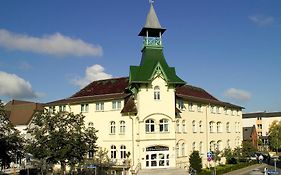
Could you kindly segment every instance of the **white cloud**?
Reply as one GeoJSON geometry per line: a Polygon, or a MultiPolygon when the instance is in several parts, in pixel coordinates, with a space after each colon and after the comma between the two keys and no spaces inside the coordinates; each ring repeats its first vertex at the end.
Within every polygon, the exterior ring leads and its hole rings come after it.
{"type": "Polygon", "coordinates": [[[106,70],[100,65],[96,64],[89,67],[87,67],[85,71],[85,76],[83,78],[79,77],[74,79],[72,82],[74,84],[80,86],[81,89],[93,81],[98,80],[110,78],[112,78],[112,75],[108,74],[104,72],[106,70]]]}
{"type": "Polygon", "coordinates": [[[73,56],[102,56],[102,50],[101,46],[87,43],[80,39],[76,39],[63,35],[59,33],[56,33],[52,35],[47,35],[40,37],[36,37],[20,34],[13,33],[4,29],[0,29],[0,47],[3,47],[7,49],[14,50],[26,51],[30,52],[47,54],[51,55],[60,56],[74,55],[73,56]]]}
{"type": "Polygon", "coordinates": [[[264,26],[268,26],[272,25],[275,21],[275,18],[271,16],[259,15],[254,15],[247,17],[253,22],[259,26],[263,27],[264,26]]]}
{"type": "Polygon", "coordinates": [[[233,88],[229,88],[231,89],[226,90],[224,94],[227,97],[231,99],[242,101],[247,101],[251,99],[251,93],[244,90],[233,88]]]}
{"type": "Polygon", "coordinates": [[[14,74],[10,74],[2,71],[0,71],[0,96],[6,96],[14,99],[21,98],[34,98],[38,97],[39,93],[34,92],[30,83],[22,78],[14,74]]]}

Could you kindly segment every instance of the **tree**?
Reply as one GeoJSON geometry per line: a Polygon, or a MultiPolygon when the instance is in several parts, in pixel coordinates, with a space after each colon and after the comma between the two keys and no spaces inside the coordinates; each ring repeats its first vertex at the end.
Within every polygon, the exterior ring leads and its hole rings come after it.
{"type": "Polygon", "coordinates": [[[248,141],[243,141],[242,144],[242,154],[243,158],[247,158],[253,155],[254,155],[257,150],[253,145],[252,142],[247,140],[248,141]]]}
{"type": "Polygon", "coordinates": [[[96,149],[96,142],[97,138],[96,133],[97,131],[92,127],[86,128],[84,120],[85,116],[81,114],[75,114],[67,112],[50,113],[45,111],[41,112],[37,112],[34,117],[32,121],[30,126],[27,131],[32,136],[26,149],[36,158],[40,160],[44,160],[50,163],[56,164],[60,162],[61,166],[62,174],[65,170],[65,166],[69,164],[72,168],[75,164],[80,163],[84,160],[85,156],[88,152],[94,153],[96,149]]]}
{"type": "Polygon", "coordinates": [[[199,154],[199,151],[193,151],[190,156],[189,158],[190,168],[191,169],[193,169],[197,171],[197,173],[200,173],[202,169],[202,160],[199,154]]]}
{"type": "Polygon", "coordinates": [[[281,121],[277,122],[279,121],[273,121],[269,128],[269,144],[271,149],[278,151],[278,150],[281,146],[281,121]]]}
{"type": "Polygon", "coordinates": [[[7,112],[4,110],[4,106],[0,99],[0,149],[0,163],[1,167],[6,167],[7,165],[8,167],[11,162],[16,162],[17,159],[22,157],[23,155],[23,149],[24,139],[20,136],[20,132],[16,129],[15,129],[13,125],[8,118],[7,112]]]}
{"type": "Polygon", "coordinates": [[[226,163],[229,164],[237,164],[237,160],[234,156],[233,151],[229,148],[225,148],[222,155],[226,158],[226,163]]]}

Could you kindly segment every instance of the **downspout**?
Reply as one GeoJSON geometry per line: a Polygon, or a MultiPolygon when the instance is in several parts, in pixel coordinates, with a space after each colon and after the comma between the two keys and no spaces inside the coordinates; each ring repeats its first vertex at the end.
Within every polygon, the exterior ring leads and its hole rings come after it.
{"type": "Polygon", "coordinates": [[[135,166],[135,160],[134,162],[135,157],[134,152],[134,124],[132,116],[130,114],[129,118],[131,119],[132,123],[132,157],[133,161],[132,162],[133,166],[135,166]]]}
{"type": "MultiPolygon", "coordinates": [[[[210,150],[209,149],[209,140],[208,140],[210,133],[210,131],[208,131],[209,124],[208,121],[208,110],[209,104],[207,104],[206,107],[205,112],[206,112],[205,116],[206,114],[206,147],[207,147],[206,151],[207,149],[206,156],[207,154],[210,150]]],[[[209,162],[208,165],[209,167],[209,162]]]]}

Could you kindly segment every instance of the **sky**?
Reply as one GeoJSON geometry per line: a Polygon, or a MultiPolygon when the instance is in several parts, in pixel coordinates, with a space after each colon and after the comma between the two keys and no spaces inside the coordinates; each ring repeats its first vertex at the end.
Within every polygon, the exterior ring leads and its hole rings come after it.
{"type": "MultiPolygon", "coordinates": [[[[107,1],[101,0],[62,0],[58,1],[52,0],[44,1],[32,0],[26,1],[11,0],[7,1],[0,1],[0,99],[5,102],[12,99],[25,100],[44,103],[68,97],[92,81],[102,79],[114,77],[125,77],[129,75],[129,65],[139,65],[141,57],[142,39],[138,35],[145,22],[150,5],[148,0],[124,0],[120,1],[112,0],[107,1]]],[[[178,0],[168,1],[155,0],[154,7],[162,27],[167,29],[163,35],[164,55],[169,65],[176,68],[177,75],[191,85],[203,88],[218,99],[245,107],[244,112],[272,111],[281,111],[281,0],[178,0]]]]}

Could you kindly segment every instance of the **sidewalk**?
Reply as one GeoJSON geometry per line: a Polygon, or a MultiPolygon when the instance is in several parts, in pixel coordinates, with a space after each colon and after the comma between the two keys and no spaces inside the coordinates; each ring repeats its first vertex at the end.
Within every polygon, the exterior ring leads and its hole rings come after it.
{"type": "Polygon", "coordinates": [[[226,175],[241,175],[246,174],[254,170],[254,169],[258,169],[263,168],[269,165],[265,164],[256,164],[254,165],[253,165],[240,169],[232,171],[228,173],[223,174],[226,175]]]}

